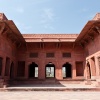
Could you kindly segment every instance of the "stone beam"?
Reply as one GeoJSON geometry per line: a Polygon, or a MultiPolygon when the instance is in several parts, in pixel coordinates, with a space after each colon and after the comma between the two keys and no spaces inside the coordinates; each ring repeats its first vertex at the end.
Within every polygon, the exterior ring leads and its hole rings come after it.
{"type": "Polygon", "coordinates": [[[89,42],[87,40],[83,40],[83,42],[87,44],[89,42]]]}
{"type": "Polygon", "coordinates": [[[56,43],[56,48],[60,48],[60,43],[58,43],[60,42],[56,43]]]}
{"type": "Polygon", "coordinates": [[[5,23],[2,23],[0,26],[1,27],[0,30],[0,34],[2,34],[5,28],[5,23]]]}
{"type": "Polygon", "coordinates": [[[40,48],[42,48],[43,50],[44,46],[44,43],[42,43],[44,42],[40,43],[40,48]]]}
{"type": "Polygon", "coordinates": [[[12,41],[14,45],[15,43],[16,45],[17,41],[13,41],[12,41]]]}
{"type": "Polygon", "coordinates": [[[99,34],[100,34],[100,28],[97,26],[95,26],[96,29],[99,34]]]}
{"type": "Polygon", "coordinates": [[[59,43],[59,48],[61,48],[61,43],[59,43]]]}
{"type": "Polygon", "coordinates": [[[28,47],[26,42],[26,49],[28,52],[28,47]]]}
{"type": "Polygon", "coordinates": [[[84,44],[81,42],[78,44],[83,48],[84,48],[84,44]]]}
{"type": "Polygon", "coordinates": [[[42,48],[42,43],[40,43],[40,48],[42,48]]]}
{"type": "Polygon", "coordinates": [[[4,35],[9,31],[9,27],[4,23],[2,23],[1,26],[0,34],[4,35]]]}
{"type": "Polygon", "coordinates": [[[14,36],[10,34],[9,36],[8,34],[8,38],[11,38],[9,39],[13,42],[11,43],[16,43],[17,41],[18,40],[14,38],[16,37],[12,37],[14,36]]]}
{"type": "MultiPolygon", "coordinates": [[[[6,25],[7,31],[11,31],[9,32],[14,33],[12,29],[5,23],[6,25]]],[[[19,41],[19,38],[15,36],[17,40],[18,39],[19,41]]],[[[4,30],[5,30],[5,29],[4,28],[4,30]]]]}
{"type": "Polygon", "coordinates": [[[42,43],[43,47],[44,49],[44,43],[42,43]]]}
{"type": "Polygon", "coordinates": [[[9,39],[13,42],[11,43],[16,43],[17,45],[19,41],[17,40],[19,40],[18,37],[14,36],[14,34],[12,33],[14,33],[10,27],[5,23],[4,24],[4,28],[2,32],[2,34],[7,36],[9,38],[11,38],[9,39]]]}
{"type": "Polygon", "coordinates": [[[18,43],[17,47],[18,49],[21,45],[21,43],[18,43]]]}
{"type": "Polygon", "coordinates": [[[57,42],[55,46],[56,46],[57,49],[58,47],[58,43],[57,42]]]}
{"type": "Polygon", "coordinates": [[[15,37],[10,29],[7,31],[9,33],[5,35],[13,42],[11,43],[17,43],[17,39],[18,41],[17,37],[15,37]]]}
{"type": "Polygon", "coordinates": [[[88,34],[88,36],[93,42],[94,38],[93,36],[88,34]]]}
{"type": "Polygon", "coordinates": [[[93,32],[98,34],[98,32],[96,28],[92,28],[92,30],[93,32]]]}
{"type": "Polygon", "coordinates": [[[3,35],[7,35],[7,34],[9,30],[9,29],[5,27],[2,33],[3,35]]]}
{"type": "Polygon", "coordinates": [[[73,48],[75,48],[75,43],[73,43],[73,48]]]}

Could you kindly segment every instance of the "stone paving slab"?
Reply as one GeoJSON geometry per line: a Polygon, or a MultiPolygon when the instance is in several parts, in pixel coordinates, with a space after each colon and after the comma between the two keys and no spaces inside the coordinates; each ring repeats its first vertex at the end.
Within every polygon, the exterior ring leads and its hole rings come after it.
{"type": "Polygon", "coordinates": [[[27,85],[22,85],[24,84],[20,85],[14,85],[7,88],[25,88],[23,87],[31,88],[35,88],[33,87],[38,88],[42,87],[40,88],[44,87],[45,89],[45,87],[52,88],[96,88],[96,86],[92,85],[78,84],[61,84],[63,85],[55,84],[35,84],[31,85],[33,84],[27,85]]]}
{"type": "Polygon", "coordinates": [[[41,91],[37,92],[30,91],[28,92],[0,92],[0,100],[100,100],[100,92],[63,92],[59,91],[61,92],[54,92],[56,91],[49,92],[51,91],[45,92],[46,91],[40,92],[41,91]]]}
{"type": "Polygon", "coordinates": [[[29,84],[31,85],[16,85],[3,88],[0,88],[0,91],[100,91],[100,87],[97,87],[93,85],[78,84],[64,84],[60,85],[56,84],[33,84],[35,85],[29,84]]]}

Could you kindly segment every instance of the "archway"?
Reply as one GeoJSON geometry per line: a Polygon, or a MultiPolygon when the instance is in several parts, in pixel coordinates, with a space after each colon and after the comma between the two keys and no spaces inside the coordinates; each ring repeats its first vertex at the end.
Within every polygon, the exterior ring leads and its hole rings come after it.
{"type": "Polygon", "coordinates": [[[31,62],[33,63],[29,65],[29,78],[37,78],[38,76],[38,66],[35,62],[31,62]]]}
{"type": "Polygon", "coordinates": [[[49,62],[45,67],[45,72],[46,78],[54,78],[55,76],[55,65],[51,62],[49,62]]]}
{"type": "Polygon", "coordinates": [[[10,78],[11,80],[14,76],[14,63],[12,61],[10,68],[10,78]]]}
{"type": "Polygon", "coordinates": [[[65,63],[62,68],[63,79],[64,78],[71,78],[72,76],[72,70],[71,66],[72,68],[71,64],[67,63],[65,63]]]}
{"type": "Polygon", "coordinates": [[[91,71],[89,61],[87,64],[87,79],[91,79],[91,71]]]}

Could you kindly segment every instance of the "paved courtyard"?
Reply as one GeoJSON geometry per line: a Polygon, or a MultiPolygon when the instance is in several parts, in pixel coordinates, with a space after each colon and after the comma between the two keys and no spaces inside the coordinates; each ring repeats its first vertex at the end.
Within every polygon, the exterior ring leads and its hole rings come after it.
{"type": "Polygon", "coordinates": [[[33,91],[30,91],[26,92],[0,92],[0,100],[100,100],[100,92],[63,92],[59,91],[61,92],[51,91],[53,92],[47,91],[36,91],[38,92],[33,91]]]}

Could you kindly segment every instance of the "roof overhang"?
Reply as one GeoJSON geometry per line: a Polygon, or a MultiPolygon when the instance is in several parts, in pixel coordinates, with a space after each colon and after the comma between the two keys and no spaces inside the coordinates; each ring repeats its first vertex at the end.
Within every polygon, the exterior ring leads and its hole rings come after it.
{"type": "Polygon", "coordinates": [[[100,20],[90,20],[92,21],[88,21],[86,25],[84,27],[75,41],[75,42],[79,42],[80,41],[87,35],[88,35],[89,32],[91,28],[98,26],[100,26],[100,20]]]}
{"type": "Polygon", "coordinates": [[[24,37],[26,42],[75,42],[76,37],[77,39],[78,34],[23,34],[23,38],[24,37]]]}
{"type": "MultiPolygon", "coordinates": [[[[3,20],[5,21],[0,21],[1,25],[3,23],[8,26],[11,30],[12,31],[12,35],[16,37],[18,40],[18,41],[22,42],[26,42],[25,41],[20,32],[12,20],[3,20]]],[[[8,32],[7,34],[9,34],[8,32]]]]}

